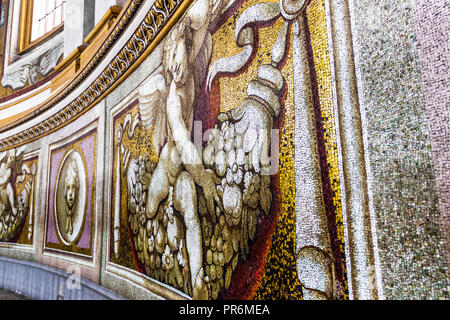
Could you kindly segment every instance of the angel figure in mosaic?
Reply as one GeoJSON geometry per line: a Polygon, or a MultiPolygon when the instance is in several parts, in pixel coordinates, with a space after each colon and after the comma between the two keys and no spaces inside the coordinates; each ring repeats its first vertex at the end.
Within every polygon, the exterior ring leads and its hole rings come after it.
{"type": "MultiPolygon", "coordinates": [[[[154,129],[153,140],[154,147],[159,155],[159,161],[154,171],[149,184],[145,212],[148,219],[152,219],[155,215],[162,200],[169,196],[174,207],[183,217],[185,226],[186,247],[189,257],[190,276],[192,284],[193,297],[197,299],[208,299],[208,294],[202,262],[203,264],[202,245],[202,237],[201,226],[196,207],[197,202],[196,185],[202,187],[211,213],[214,213],[214,201],[221,206],[215,186],[212,173],[203,166],[202,159],[190,137],[193,124],[194,103],[198,92],[196,85],[204,76],[204,72],[198,71],[207,69],[204,61],[208,62],[211,51],[211,37],[208,31],[208,26],[213,17],[213,2],[209,0],[197,0],[190,8],[180,23],[171,30],[165,39],[162,66],[163,70],[148,81],[147,85],[142,86],[139,91],[139,108],[141,120],[148,129],[154,129]],[[160,107],[164,105],[165,111],[161,111],[160,107]]],[[[170,266],[170,256],[162,262],[170,266]]],[[[169,219],[173,221],[173,213],[169,212],[169,219]]]]}
{"type": "Polygon", "coordinates": [[[15,173],[14,165],[16,158],[16,154],[15,149],[10,149],[12,150],[5,151],[0,154],[0,218],[10,210],[11,210],[14,216],[17,212],[14,202],[14,196],[15,198],[14,190],[12,185],[13,177],[15,173]]]}
{"type": "Polygon", "coordinates": [[[232,57],[225,57],[211,63],[213,43],[209,28],[218,21],[217,16],[231,3],[218,0],[196,0],[181,19],[166,36],[163,46],[162,64],[157,73],[139,88],[139,118],[146,130],[152,134],[153,148],[159,157],[154,171],[142,154],[136,159],[131,159],[127,170],[129,219],[139,260],[145,264],[147,274],[183,290],[195,299],[218,298],[219,292],[230,287],[232,275],[240,259],[245,260],[249,254],[251,241],[255,241],[257,224],[262,214],[269,215],[272,200],[270,175],[278,171],[278,159],[274,151],[278,150],[278,135],[273,135],[273,122],[280,112],[284,78],[278,67],[285,53],[285,43],[288,31],[287,24],[280,32],[272,53],[272,63],[260,66],[256,77],[247,84],[248,97],[228,111],[219,114],[214,128],[205,133],[206,145],[204,150],[198,149],[191,140],[194,112],[201,88],[204,83],[209,91],[212,82],[222,74],[237,72],[253,57],[255,33],[259,24],[279,18],[280,14],[278,4],[273,2],[250,8],[238,19],[236,36],[239,46],[243,47],[242,53],[232,57]]]}

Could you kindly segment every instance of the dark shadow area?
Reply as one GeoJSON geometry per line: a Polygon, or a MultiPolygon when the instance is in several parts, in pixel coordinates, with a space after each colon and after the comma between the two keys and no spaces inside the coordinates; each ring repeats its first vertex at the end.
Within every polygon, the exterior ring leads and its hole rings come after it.
{"type": "Polygon", "coordinates": [[[30,299],[24,296],[8,290],[4,289],[0,289],[0,300],[30,300],[30,299]]]}

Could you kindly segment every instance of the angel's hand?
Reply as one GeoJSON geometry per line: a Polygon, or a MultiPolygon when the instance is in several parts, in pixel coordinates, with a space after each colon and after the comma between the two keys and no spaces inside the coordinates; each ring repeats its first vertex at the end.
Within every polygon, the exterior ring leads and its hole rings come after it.
{"type": "Polygon", "coordinates": [[[206,170],[205,169],[203,178],[201,183],[201,187],[203,188],[207,204],[207,205],[208,210],[213,217],[215,214],[215,210],[214,201],[216,202],[222,212],[223,210],[222,204],[216,190],[216,185],[213,177],[214,173],[212,171],[206,170]]]}

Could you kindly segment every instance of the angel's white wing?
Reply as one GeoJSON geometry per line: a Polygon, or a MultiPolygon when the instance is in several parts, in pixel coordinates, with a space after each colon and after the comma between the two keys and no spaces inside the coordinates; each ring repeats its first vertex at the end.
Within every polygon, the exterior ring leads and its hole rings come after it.
{"type": "Polygon", "coordinates": [[[167,125],[166,102],[166,95],[167,89],[164,76],[160,73],[158,73],[150,78],[145,84],[140,87],[138,91],[139,110],[141,122],[147,130],[153,130],[153,144],[155,151],[159,154],[160,150],[163,146],[167,138],[167,125]]]}

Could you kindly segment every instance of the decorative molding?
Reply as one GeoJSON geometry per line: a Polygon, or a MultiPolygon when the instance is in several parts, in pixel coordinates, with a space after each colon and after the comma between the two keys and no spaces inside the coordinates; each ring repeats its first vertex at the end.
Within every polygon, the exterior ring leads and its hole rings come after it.
{"type": "MultiPolygon", "coordinates": [[[[153,50],[170,27],[192,2],[191,0],[157,0],[150,9],[141,23],[127,42],[98,77],[88,85],[86,89],[74,100],[58,112],[40,123],[11,136],[0,140],[0,150],[24,144],[48,134],[73,120],[81,114],[92,107],[120,83],[119,79],[123,78],[130,72],[153,50]]],[[[128,25],[143,2],[142,0],[130,0],[127,6],[114,25],[110,34],[97,52],[86,66],[73,81],[52,98],[35,111],[15,122],[4,126],[0,131],[3,132],[25,122],[30,119],[58,104],[65,97],[77,88],[97,66],[128,25]]]]}
{"type": "Polygon", "coordinates": [[[62,71],[75,60],[78,59],[78,61],[81,54],[86,48],[88,46],[84,45],[80,45],[67,57],[55,67],[55,70],[58,71],[62,71]]]}
{"type": "Polygon", "coordinates": [[[105,27],[106,26],[108,27],[113,24],[113,23],[116,18],[120,13],[122,9],[122,7],[118,6],[111,6],[107,11],[105,14],[95,26],[93,30],[85,37],[84,42],[88,44],[92,42],[105,27]]]}

